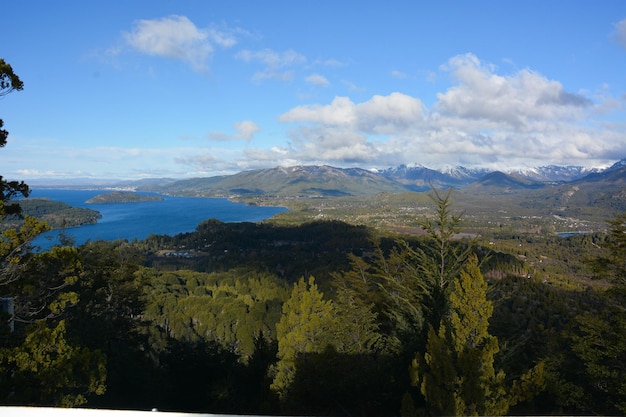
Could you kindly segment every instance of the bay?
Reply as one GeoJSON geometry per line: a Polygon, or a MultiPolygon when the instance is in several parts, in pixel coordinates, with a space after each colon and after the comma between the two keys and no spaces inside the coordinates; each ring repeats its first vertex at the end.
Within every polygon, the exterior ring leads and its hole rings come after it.
{"type": "MultiPolygon", "coordinates": [[[[89,208],[100,212],[102,216],[98,223],[65,229],[65,234],[72,237],[78,246],[90,240],[115,240],[122,239],[131,240],[135,239],[142,240],[153,234],[173,235],[193,231],[202,222],[209,219],[215,219],[225,222],[256,222],[264,220],[288,209],[281,207],[249,206],[243,203],[235,203],[223,198],[206,198],[176,197],[161,195],[162,201],[139,202],[135,203],[86,204],[87,200],[99,194],[111,192],[107,190],[33,189],[30,196],[34,198],[48,198],[55,201],[59,201],[75,207],[89,208]]],[[[58,243],[59,230],[53,230],[38,237],[32,244],[41,250],[45,250],[58,243]]],[[[160,195],[155,193],[138,193],[145,194],[160,195]]]]}

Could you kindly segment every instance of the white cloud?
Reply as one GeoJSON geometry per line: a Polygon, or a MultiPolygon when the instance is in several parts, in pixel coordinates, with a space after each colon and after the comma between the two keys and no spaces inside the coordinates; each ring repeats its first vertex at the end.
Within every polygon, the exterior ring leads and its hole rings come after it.
{"type": "Polygon", "coordinates": [[[255,123],[251,121],[247,120],[235,124],[234,127],[239,132],[235,137],[247,140],[252,140],[255,133],[261,130],[259,126],[255,123]]]}
{"type": "Polygon", "coordinates": [[[406,129],[419,123],[423,118],[423,106],[420,100],[398,92],[385,96],[374,95],[370,100],[356,105],[348,97],[336,97],[330,105],[323,106],[317,105],[306,105],[297,107],[280,116],[279,121],[284,122],[294,122],[317,123],[340,126],[350,126],[354,129],[368,133],[386,133],[406,129]]]}
{"type": "Polygon", "coordinates": [[[376,95],[366,102],[357,105],[356,110],[359,126],[359,130],[369,133],[384,134],[390,134],[398,132],[405,132],[422,125],[424,117],[424,106],[419,99],[401,93],[395,92],[387,96],[376,95]]]}
{"type": "Polygon", "coordinates": [[[292,50],[288,50],[282,53],[277,52],[270,49],[265,49],[263,50],[254,52],[249,50],[244,50],[238,53],[237,57],[247,62],[258,61],[270,68],[278,68],[290,66],[306,62],[306,58],[302,55],[292,50]]]}
{"type": "Polygon", "coordinates": [[[457,85],[437,95],[438,101],[434,109],[445,115],[467,119],[475,119],[491,127],[512,128],[521,131],[532,130],[536,123],[543,127],[540,122],[552,120],[576,120],[585,114],[585,108],[591,105],[591,101],[580,95],[564,91],[561,84],[528,70],[523,70],[511,76],[502,76],[495,74],[493,68],[483,65],[474,55],[468,54],[450,59],[447,68],[457,81],[457,85]]]}
{"type": "Polygon", "coordinates": [[[262,129],[254,122],[249,120],[234,123],[233,128],[239,133],[233,134],[229,134],[221,132],[210,132],[208,136],[209,139],[221,141],[239,140],[242,139],[248,141],[252,140],[255,133],[262,129]]]}
{"type": "Polygon", "coordinates": [[[354,104],[348,97],[336,97],[330,105],[305,105],[297,107],[280,116],[279,120],[286,123],[293,122],[300,122],[319,123],[329,125],[349,125],[355,122],[354,104]]]}
{"type": "Polygon", "coordinates": [[[614,158],[626,149],[626,136],[619,127],[611,127],[594,118],[602,107],[604,117],[608,111],[622,111],[616,106],[609,108],[606,96],[599,105],[579,93],[566,91],[562,84],[530,70],[524,70],[505,75],[498,74],[496,67],[482,63],[476,56],[469,54],[451,58],[443,69],[451,73],[454,85],[437,95],[438,101],[429,109],[418,98],[397,92],[385,96],[377,95],[357,104],[347,97],[336,97],[328,104],[312,104],[295,107],[280,116],[279,122],[294,124],[290,131],[291,145],[287,154],[294,159],[311,162],[317,160],[345,165],[353,162],[364,167],[392,166],[402,163],[421,163],[435,167],[446,165],[467,164],[503,169],[519,166],[534,166],[548,163],[563,164],[584,164],[588,161],[614,158]]]}
{"type": "Polygon", "coordinates": [[[626,49],[626,19],[623,19],[615,25],[615,38],[616,42],[624,48],[626,49]]]}
{"type": "Polygon", "coordinates": [[[305,81],[310,84],[321,86],[325,87],[330,85],[330,83],[327,78],[319,74],[313,74],[305,78],[305,81]]]}
{"type": "Polygon", "coordinates": [[[293,79],[293,71],[284,69],[304,64],[307,60],[306,57],[292,50],[288,50],[281,53],[270,49],[264,49],[259,51],[244,50],[237,53],[236,57],[246,62],[251,63],[257,62],[262,64],[264,68],[260,71],[256,72],[253,77],[253,81],[260,81],[264,79],[276,79],[286,81],[293,79]]]}
{"type": "Polygon", "coordinates": [[[199,28],[185,16],[172,15],[164,18],[151,20],[139,20],[135,22],[131,31],[124,34],[124,38],[127,44],[136,50],[145,54],[183,60],[189,62],[194,70],[201,71],[208,69],[207,62],[214,50],[214,46],[231,47],[236,43],[236,39],[231,32],[213,27],[206,29],[199,28]]]}

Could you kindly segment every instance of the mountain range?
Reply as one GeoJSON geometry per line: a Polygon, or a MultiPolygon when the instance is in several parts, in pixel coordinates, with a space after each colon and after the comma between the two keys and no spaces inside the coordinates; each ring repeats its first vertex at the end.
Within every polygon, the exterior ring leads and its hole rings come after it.
{"type": "Polygon", "coordinates": [[[432,188],[441,189],[451,188],[475,192],[506,193],[528,190],[540,190],[547,187],[553,188],[570,184],[600,183],[620,185],[622,179],[626,179],[626,160],[621,160],[609,168],[601,170],[597,169],[590,170],[574,166],[549,166],[521,171],[503,172],[461,167],[440,171],[420,166],[400,166],[377,171],[354,168],[337,168],[326,165],[320,166],[315,165],[284,167],[246,171],[231,175],[177,180],[167,179],[120,184],[116,186],[132,186],[141,191],[154,191],[170,194],[193,196],[228,197],[238,196],[243,197],[265,196],[270,197],[328,197],[369,195],[380,193],[397,193],[410,191],[421,192],[432,188]]]}
{"type": "MultiPolygon", "coordinates": [[[[611,211],[626,210],[626,158],[605,169],[587,169],[576,166],[551,166],[505,172],[459,167],[443,170],[436,170],[421,166],[402,165],[382,170],[367,170],[359,168],[338,168],[326,165],[317,165],[282,167],[244,171],[231,175],[186,179],[157,178],[122,182],[102,181],[90,183],[92,187],[126,189],[157,192],[169,195],[236,198],[251,200],[256,198],[349,197],[370,196],[382,193],[395,194],[427,191],[433,188],[440,190],[452,188],[458,190],[461,197],[478,199],[480,205],[480,196],[515,198],[519,204],[529,207],[557,208],[570,207],[604,208],[611,211]]],[[[83,188],[89,186],[87,181],[77,181],[72,185],[83,188]]],[[[48,183],[48,187],[58,188],[60,184],[48,183]]]]}

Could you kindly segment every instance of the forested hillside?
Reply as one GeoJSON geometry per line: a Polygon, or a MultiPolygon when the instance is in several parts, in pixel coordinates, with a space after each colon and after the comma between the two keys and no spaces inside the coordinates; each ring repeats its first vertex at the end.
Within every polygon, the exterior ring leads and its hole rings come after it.
{"type": "Polygon", "coordinates": [[[149,202],[162,201],[163,197],[156,195],[152,195],[140,194],[133,192],[116,191],[114,192],[99,194],[86,201],[87,204],[103,204],[126,203],[149,202]]]}
{"type": "MultiPolygon", "coordinates": [[[[52,228],[73,227],[88,224],[95,224],[102,215],[97,211],[84,208],[73,207],[61,202],[38,198],[30,198],[21,200],[17,203],[23,215],[29,215],[47,223],[52,228]]],[[[19,216],[14,215],[5,217],[0,219],[0,230],[5,230],[17,227],[23,224],[23,218],[19,216]]]]}
{"type": "Polygon", "coordinates": [[[60,245],[40,254],[21,249],[42,229],[41,224],[27,216],[22,227],[4,232],[0,252],[2,257],[1,296],[13,302],[13,315],[5,309],[0,337],[0,404],[43,405],[172,410],[216,413],[292,415],[458,415],[623,413],[626,344],[624,304],[624,216],[608,225],[612,233],[537,240],[515,234],[497,243],[462,237],[463,218],[446,195],[433,194],[433,211],[416,219],[423,232],[418,235],[397,235],[333,220],[291,225],[205,221],[194,232],[172,236],[153,236],[141,242],[91,242],[78,247],[60,245]]]}

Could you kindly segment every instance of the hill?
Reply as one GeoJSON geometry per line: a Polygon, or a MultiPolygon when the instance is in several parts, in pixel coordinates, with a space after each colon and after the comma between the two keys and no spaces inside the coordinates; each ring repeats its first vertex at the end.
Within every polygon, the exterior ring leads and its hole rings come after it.
{"type": "Polygon", "coordinates": [[[471,192],[496,194],[507,193],[513,193],[525,190],[544,188],[546,185],[545,183],[534,181],[521,177],[503,173],[499,171],[495,171],[484,176],[464,188],[464,191],[471,192]]]}
{"type": "MultiPolygon", "coordinates": [[[[40,198],[28,198],[17,202],[22,207],[22,214],[31,216],[45,222],[53,229],[65,227],[74,227],[89,224],[95,224],[101,216],[100,212],[90,209],[73,207],[61,202],[40,198]]],[[[0,221],[0,230],[4,230],[17,227],[23,223],[23,219],[16,216],[7,216],[0,221]]]]}
{"type": "Polygon", "coordinates": [[[477,180],[488,172],[484,170],[473,170],[462,167],[441,171],[435,170],[421,166],[411,167],[403,165],[393,168],[389,168],[380,172],[382,176],[391,180],[396,181],[402,184],[409,190],[418,192],[430,190],[433,187],[438,189],[451,188],[461,188],[477,180]]]}
{"type": "Polygon", "coordinates": [[[539,202],[549,203],[558,210],[569,213],[578,213],[582,211],[593,209],[595,211],[621,212],[626,211],[626,165],[617,165],[600,172],[594,172],[580,179],[548,188],[535,193],[529,193],[527,200],[535,200],[535,206],[539,202]]]}
{"type": "Polygon", "coordinates": [[[241,172],[230,176],[220,176],[176,181],[162,186],[153,186],[145,189],[166,193],[188,196],[221,197],[288,197],[333,197],[369,195],[384,192],[389,192],[393,193],[406,191],[405,187],[396,181],[366,170],[357,168],[344,169],[327,166],[295,166],[286,168],[282,167],[241,172]]]}
{"type": "Polygon", "coordinates": [[[317,216],[323,216],[331,207],[337,212],[328,216],[346,221],[352,216],[363,220],[375,217],[384,222],[383,218],[391,216],[397,219],[393,205],[381,204],[383,200],[388,201],[388,196],[430,190],[431,185],[437,189],[456,189],[455,202],[469,214],[475,213],[478,223],[490,222],[499,216],[503,217],[502,224],[509,224],[512,218],[541,218],[543,225],[559,231],[561,223],[571,227],[582,227],[592,222],[596,230],[619,211],[626,210],[626,163],[620,161],[608,169],[590,172],[574,167],[535,169],[533,175],[549,178],[548,171],[562,179],[572,175],[573,181],[539,181],[520,173],[488,172],[457,167],[444,173],[423,167],[401,167],[376,172],[355,168],[345,169],[326,166],[299,166],[247,171],[232,175],[191,179],[151,185],[142,189],[174,195],[230,198],[248,202],[287,206],[293,211],[305,207],[317,216]],[[323,207],[314,202],[315,198],[324,202],[323,207]],[[553,222],[554,216],[568,220],[553,222]]]}

